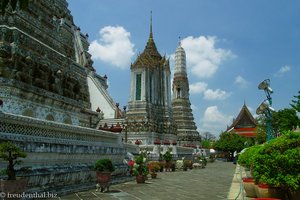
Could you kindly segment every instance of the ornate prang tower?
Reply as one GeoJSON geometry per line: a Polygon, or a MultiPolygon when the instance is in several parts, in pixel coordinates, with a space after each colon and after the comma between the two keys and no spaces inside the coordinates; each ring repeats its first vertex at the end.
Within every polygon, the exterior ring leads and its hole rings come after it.
{"type": "MultiPolygon", "coordinates": [[[[123,144],[121,134],[113,134],[103,130],[97,130],[102,119],[114,118],[115,112],[119,111],[107,91],[107,76],[102,77],[94,72],[92,57],[88,52],[88,35],[81,32],[79,27],[75,25],[66,0],[56,0],[50,1],[46,0],[34,1],[30,0],[26,8],[20,9],[25,1],[7,1],[1,0],[1,4],[6,6],[0,11],[0,143],[11,141],[20,147],[27,155],[19,167],[31,168],[26,175],[29,183],[27,187],[27,193],[41,193],[47,191],[54,191],[58,195],[94,187],[96,180],[95,173],[91,168],[98,158],[108,158],[112,160],[116,168],[117,176],[122,179],[127,176],[126,167],[123,161],[127,151],[123,144]]],[[[0,164],[1,169],[7,166],[1,159],[0,164]]]]}
{"type": "Polygon", "coordinates": [[[187,76],[186,67],[186,57],[184,49],[181,46],[181,42],[176,50],[175,57],[175,69],[173,83],[173,98],[172,103],[174,120],[175,120],[177,126],[178,136],[178,141],[179,145],[184,146],[193,146],[198,144],[201,139],[199,134],[196,129],[197,128],[194,122],[194,118],[192,113],[191,104],[189,98],[189,84],[187,76]]]}
{"type": "Polygon", "coordinates": [[[92,64],[91,55],[87,52],[89,44],[86,36],[80,32],[80,28],[74,25],[73,18],[70,12],[67,8],[68,4],[66,0],[58,0],[54,2],[44,1],[38,1],[30,2],[26,10],[13,11],[9,3],[4,12],[0,17],[0,98],[4,102],[2,111],[4,112],[31,117],[44,120],[88,127],[95,127],[98,120],[96,114],[90,112],[91,104],[87,81],[87,74],[94,70],[92,64]]]}
{"type": "Polygon", "coordinates": [[[176,128],[173,123],[171,101],[171,88],[169,60],[161,56],[157,49],[153,38],[152,27],[152,16],[151,14],[150,30],[150,34],[145,49],[131,66],[131,82],[130,99],[128,105],[127,119],[128,125],[128,138],[129,142],[133,142],[137,140],[141,140],[143,145],[153,144],[156,139],[165,140],[163,139],[172,140],[176,139],[176,128]]]}

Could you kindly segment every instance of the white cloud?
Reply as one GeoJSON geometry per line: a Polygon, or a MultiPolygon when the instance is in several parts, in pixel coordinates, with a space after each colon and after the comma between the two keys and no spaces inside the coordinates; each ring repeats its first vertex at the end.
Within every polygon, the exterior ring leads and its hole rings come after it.
{"type": "Polygon", "coordinates": [[[275,73],[275,77],[276,75],[278,77],[283,75],[291,70],[291,67],[287,65],[283,66],[275,73]]]}
{"type": "Polygon", "coordinates": [[[190,84],[189,87],[190,90],[189,90],[191,94],[202,94],[203,92],[204,97],[202,97],[206,100],[223,100],[227,98],[232,94],[230,93],[220,89],[212,90],[214,89],[208,89],[208,84],[204,82],[195,82],[197,83],[190,84]]]}
{"type": "Polygon", "coordinates": [[[203,120],[202,118],[201,128],[199,128],[203,131],[208,131],[215,134],[219,134],[221,131],[226,129],[227,127],[227,125],[231,125],[232,119],[233,117],[229,115],[223,114],[225,113],[220,112],[217,106],[209,106],[211,107],[207,107],[204,113],[203,120]]]}
{"type": "Polygon", "coordinates": [[[234,83],[240,87],[242,88],[246,88],[249,84],[250,83],[241,76],[239,75],[235,78],[235,82],[234,83]]]}
{"type": "Polygon", "coordinates": [[[223,61],[236,57],[230,50],[219,48],[214,47],[218,41],[216,37],[208,36],[200,36],[195,38],[191,36],[185,38],[181,41],[182,45],[186,52],[187,60],[187,67],[190,68],[192,73],[200,78],[208,78],[213,76],[216,72],[219,67],[223,61]]]}
{"type": "Polygon", "coordinates": [[[131,59],[134,54],[134,49],[133,51],[134,44],[130,40],[130,32],[126,31],[122,26],[106,26],[99,31],[100,36],[98,40],[92,41],[89,50],[92,56],[92,59],[96,60],[100,60],[122,69],[128,68],[130,65],[131,59]]]}
{"type": "Polygon", "coordinates": [[[290,66],[286,65],[280,68],[279,73],[284,73],[290,71],[291,67],[290,69],[290,66]]]}
{"type": "Polygon", "coordinates": [[[189,87],[190,90],[189,90],[191,94],[195,94],[204,92],[207,88],[207,85],[209,84],[202,82],[195,82],[197,83],[190,84],[189,87]]]}
{"type": "Polygon", "coordinates": [[[223,90],[219,89],[214,90],[210,89],[207,89],[204,93],[204,99],[209,100],[223,100],[227,98],[232,94],[230,93],[229,93],[223,90]]]}

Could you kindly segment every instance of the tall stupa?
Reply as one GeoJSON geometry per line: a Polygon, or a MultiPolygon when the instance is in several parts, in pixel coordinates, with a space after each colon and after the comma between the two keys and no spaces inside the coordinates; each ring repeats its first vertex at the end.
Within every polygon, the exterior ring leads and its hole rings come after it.
{"type": "Polygon", "coordinates": [[[177,138],[179,146],[194,146],[198,145],[201,138],[198,132],[195,124],[190,102],[189,97],[189,83],[187,75],[186,64],[186,56],[185,51],[182,47],[180,42],[176,50],[175,57],[175,67],[172,90],[173,90],[172,106],[173,110],[173,116],[177,126],[177,138]]]}

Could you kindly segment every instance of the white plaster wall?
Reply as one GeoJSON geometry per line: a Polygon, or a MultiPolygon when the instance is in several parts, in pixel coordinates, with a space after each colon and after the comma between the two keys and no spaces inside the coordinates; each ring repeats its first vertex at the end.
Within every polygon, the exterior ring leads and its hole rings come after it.
{"type": "Polygon", "coordinates": [[[115,114],[115,104],[112,100],[107,98],[105,95],[109,96],[110,97],[107,91],[103,88],[98,88],[98,87],[102,87],[101,83],[97,84],[97,86],[95,83],[96,79],[91,80],[93,79],[92,78],[88,76],[87,79],[90,96],[91,109],[94,111],[99,107],[104,114],[104,119],[110,118],[114,118],[115,114]]]}

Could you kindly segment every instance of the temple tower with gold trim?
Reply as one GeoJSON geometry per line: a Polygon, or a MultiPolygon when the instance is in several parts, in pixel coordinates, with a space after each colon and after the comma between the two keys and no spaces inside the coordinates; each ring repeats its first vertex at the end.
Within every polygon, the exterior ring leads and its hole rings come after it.
{"type": "Polygon", "coordinates": [[[128,110],[126,119],[128,126],[128,141],[133,142],[136,140],[140,140],[144,145],[153,144],[156,139],[165,140],[172,140],[176,139],[176,128],[174,125],[172,114],[171,99],[171,83],[170,78],[171,74],[170,71],[169,60],[161,55],[158,51],[153,38],[152,25],[152,16],[151,14],[150,33],[146,46],[144,50],[131,65],[131,82],[130,97],[128,105],[128,110]]]}

